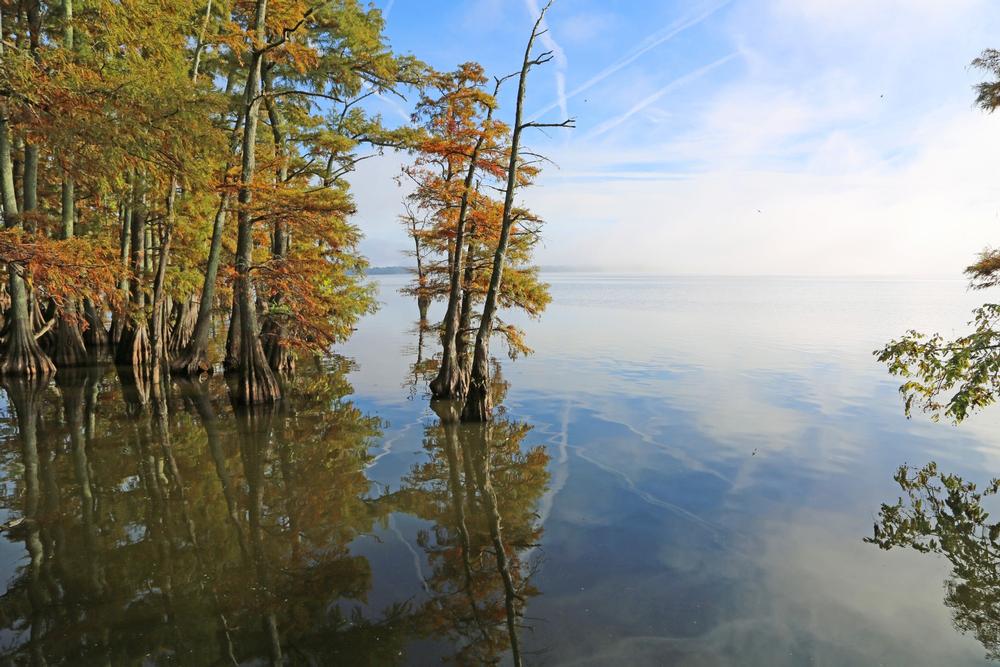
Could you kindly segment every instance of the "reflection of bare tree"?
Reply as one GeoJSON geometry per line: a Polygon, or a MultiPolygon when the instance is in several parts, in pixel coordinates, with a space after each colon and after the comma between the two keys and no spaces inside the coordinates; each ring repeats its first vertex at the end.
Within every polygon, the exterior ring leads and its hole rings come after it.
{"type": "Polygon", "coordinates": [[[429,631],[448,638],[457,645],[455,660],[463,664],[492,664],[508,650],[515,665],[522,662],[519,634],[525,601],[539,592],[530,583],[533,565],[522,557],[538,540],[541,530],[536,521],[535,506],[547,483],[547,456],[541,447],[522,451],[522,443],[531,426],[503,419],[490,424],[463,425],[454,420],[456,407],[448,402],[433,403],[442,421],[425,432],[425,446],[431,460],[410,470],[396,503],[435,523],[434,530],[418,538],[434,569],[428,583],[432,596],[420,613],[429,631]]]}
{"type": "Polygon", "coordinates": [[[524,603],[524,598],[519,595],[508,557],[508,550],[503,540],[501,521],[496,492],[492,480],[489,450],[489,435],[493,427],[492,423],[469,426],[474,432],[473,444],[479,451],[473,454],[480,464],[476,468],[477,479],[484,502],[497,570],[503,582],[508,633],[514,664],[520,667],[521,657],[517,635],[517,619],[519,612],[516,602],[524,603]]]}
{"type": "Polygon", "coordinates": [[[989,522],[990,515],[983,505],[984,499],[996,495],[1000,489],[1000,480],[994,480],[980,492],[975,484],[954,475],[939,473],[933,462],[920,469],[901,467],[894,478],[907,496],[894,504],[883,504],[872,536],[864,540],[886,550],[899,547],[946,556],[952,567],[951,577],[946,583],[945,604],[953,610],[953,622],[959,631],[973,634],[986,649],[988,659],[1000,661],[1000,522],[989,522]]]}

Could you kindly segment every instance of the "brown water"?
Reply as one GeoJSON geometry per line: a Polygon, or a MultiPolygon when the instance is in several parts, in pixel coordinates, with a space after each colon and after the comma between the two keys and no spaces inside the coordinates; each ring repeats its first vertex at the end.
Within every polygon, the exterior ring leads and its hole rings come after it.
{"type": "MultiPolygon", "coordinates": [[[[121,384],[112,368],[94,366],[41,385],[7,381],[0,421],[0,521],[13,522],[0,538],[0,566],[6,590],[0,601],[0,656],[15,664],[315,664],[319,665],[458,664],[979,664],[1000,645],[1000,618],[993,551],[977,552],[976,572],[963,571],[961,555],[923,554],[905,545],[885,551],[865,542],[881,504],[903,495],[891,477],[900,464],[937,461],[941,469],[981,483],[1000,473],[997,414],[989,411],[960,428],[903,418],[895,386],[869,355],[876,345],[910,327],[960,329],[972,300],[957,281],[824,281],[552,276],[554,304],[542,321],[525,323],[536,355],[503,364],[496,390],[505,407],[489,427],[443,426],[427,402],[424,371],[433,367],[431,333],[421,339],[413,325],[416,305],[396,295],[397,277],[382,279],[383,310],[364,322],[351,342],[320,363],[303,362],[282,404],[249,412],[232,409],[224,379],[137,388],[121,384]]],[[[948,535],[968,538],[961,525],[948,535]]]]}

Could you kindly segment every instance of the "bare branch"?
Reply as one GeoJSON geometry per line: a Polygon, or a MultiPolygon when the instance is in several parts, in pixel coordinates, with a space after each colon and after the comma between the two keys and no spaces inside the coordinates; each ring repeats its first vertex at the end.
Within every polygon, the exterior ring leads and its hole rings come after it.
{"type": "Polygon", "coordinates": [[[521,129],[534,128],[576,128],[576,121],[574,118],[570,118],[558,123],[541,123],[532,121],[521,125],[521,129]]]}

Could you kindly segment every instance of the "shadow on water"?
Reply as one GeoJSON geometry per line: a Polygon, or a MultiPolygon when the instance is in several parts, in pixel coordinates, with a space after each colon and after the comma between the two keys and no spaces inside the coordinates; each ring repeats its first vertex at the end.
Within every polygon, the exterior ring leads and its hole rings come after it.
{"type": "Polygon", "coordinates": [[[934,462],[918,469],[902,465],[894,478],[906,495],[893,504],[883,504],[873,530],[873,536],[864,540],[885,550],[904,548],[945,557],[951,565],[951,575],[945,582],[945,605],[951,610],[954,626],[960,632],[973,635],[986,650],[987,660],[1000,661],[1000,522],[992,522],[986,505],[1000,490],[1000,480],[993,479],[983,490],[956,475],[939,472],[934,462]]]}
{"type": "Polygon", "coordinates": [[[7,573],[8,589],[0,600],[1,661],[30,664],[395,664],[443,657],[464,664],[522,661],[518,635],[526,631],[524,605],[539,592],[531,585],[541,531],[534,509],[548,482],[545,450],[521,448],[530,426],[502,418],[487,426],[466,427],[444,422],[425,426],[423,460],[412,466],[395,491],[384,491],[367,477],[366,468],[387,424],[351,402],[350,361],[336,357],[288,382],[287,400],[266,408],[233,409],[224,380],[134,383],[101,366],[60,373],[52,384],[12,380],[3,383],[9,406],[0,447],[6,491],[0,497],[7,548],[27,554],[7,573]],[[424,590],[400,590],[389,604],[372,610],[367,598],[388,563],[357,554],[356,540],[376,534],[399,512],[416,517],[425,527],[416,541],[431,572],[424,590]]]}

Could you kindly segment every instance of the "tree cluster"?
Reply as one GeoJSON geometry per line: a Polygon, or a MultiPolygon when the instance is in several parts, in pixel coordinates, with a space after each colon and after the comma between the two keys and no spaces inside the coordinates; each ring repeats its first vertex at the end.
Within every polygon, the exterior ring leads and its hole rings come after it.
{"type": "Polygon", "coordinates": [[[416,280],[405,290],[417,297],[422,320],[429,303],[437,298],[446,302],[445,316],[440,325],[442,350],[438,372],[430,384],[434,399],[454,401],[459,409],[450,411],[465,421],[488,421],[492,412],[489,342],[495,334],[503,335],[512,356],[529,351],[521,331],[497,316],[500,308],[517,308],[537,317],[550,300],[546,285],[539,280],[537,267],[531,264],[532,252],[540,238],[541,219],[515,201],[516,190],[531,184],[544,158],[522,149],[522,132],[531,128],[574,126],[571,118],[559,123],[541,123],[524,119],[524,104],[528,74],[532,68],[552,60],[552,52],[532,53],[535,40],[544,32],[544,16],[551,2],[541,12],[532,29],[519,72],[490,82],[479,65],[468,62],[452,72],[432,76],[414,117],[427,135],[416,147],[417,158],[412,166],[404,170],[404,177],[415,185],[408,199],[404,222],[413,239],[417,268],[416,280]],[[494,118],[499,90],[509,78],[518,81],[512,127],[494,118]]]}
{"type": "Polygon", "coordinates": [[[234,372],[242,403],[270,402],[281,394],[275,374],[292,369],[295,350],[324,351],[350,334],[356,319],[373,308],[373,287],[362,278],[366,262],[357,250],[361,231],[349,221],[355,207],[345,178],[360,160],[387,147],[408,147],[416,134],[409,128],[389,128],[362,103],[372,96],[393,94],[422,80],[426,68],[412,57],[396,56],[385,43],[381,13],[354,0],[173,0],[156,4],[134,0],[8,0],[0,4],[0,180],[4,226],[0,239],[0,259],[7,273],[1,301],[3,320],[0,371],[6,375],[45,376],[57,368],[86,364],[95,351],[112,349],[117,363],[140,375],[170,371],[187,376],[211,371],[219,353],[210,346],[216,332],[228,327],[224,366],[234,372]]]}

